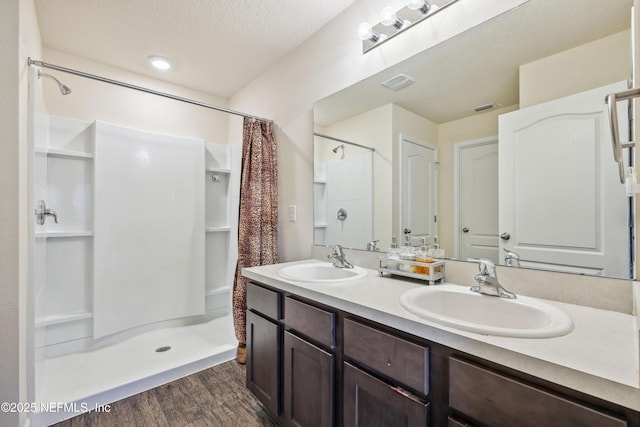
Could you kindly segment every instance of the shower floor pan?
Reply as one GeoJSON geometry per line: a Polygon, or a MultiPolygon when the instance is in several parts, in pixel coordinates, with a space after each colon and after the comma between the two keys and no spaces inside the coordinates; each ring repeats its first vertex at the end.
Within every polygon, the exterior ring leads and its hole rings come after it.
{"type": "Polygon", "coordinates": [[[79,414],[82,408],[94,409],[235,358],[237,345],[231,314],[205,323],[182,327],[169,328],[148,332],[115,344],[89,352],[78,353],[44,360],[36,365],[36,400],[38,404],[66,404],[51,411],[32,414],[31,425],[36,427],[49,425],[79,414]]]}

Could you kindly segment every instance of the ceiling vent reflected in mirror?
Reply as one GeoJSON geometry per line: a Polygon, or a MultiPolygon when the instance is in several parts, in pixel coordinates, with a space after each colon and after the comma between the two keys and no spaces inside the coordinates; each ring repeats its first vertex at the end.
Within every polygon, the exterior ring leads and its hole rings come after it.
{"type": "Polygon", "coordinates": [[[492,102],[493,103],[489,103],[474,107],[472,110],[477,113],[493,109],[497,107],[498,106],[496,103],[492,102]]]}
{"type": "Polygon", "coordinates": [[[391,90],[397,91],[410,85],[414,83],[415,79],[405,74],[402,73],[390,78],[382,83],[382,85],[391,90]]]}

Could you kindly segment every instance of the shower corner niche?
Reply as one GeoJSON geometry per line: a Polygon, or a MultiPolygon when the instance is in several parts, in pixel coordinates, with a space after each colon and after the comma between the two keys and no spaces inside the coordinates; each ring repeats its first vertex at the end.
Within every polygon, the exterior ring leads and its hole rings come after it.
{"type": "Polygon", "coordinates": [[[92,122],[83,121],[53,116],[46,116],[46,123],[37,138],[34,149],[35,153],[34,193],[35,199],[44,201],[48,209],[56,213],[56,217],[46,215],[43,224],[35,225],[37,259],[44,265],[39,270],[35,306],[36,317],[35,321],[36,335],[37,359],[44,357],[54,357],[69,351],[72,346],[75,351],[78,341],[92,336],[92,303],[91,299],[93,246],[93,210],[92,201],[94,164],[92,122]]]}
{"type": "Polygon", "coordinates": [[[328,203],[327,186],[327,162],[316,161],[314,164],[314,179],[313,183],[314,193],[314,243],[320,245],[326,245],[327,218],[328,203]]]}
{"type": "Polygon", "coordinates": [[[232,276],[234,259],[230,256],[230,248],[233,243],[231,230],[233,229],[231,222],[234,217],[231,213],[232,209],[232,196],[234,185],[232,185],[232,153],[231,146],[222,144],[205,143],[205,223],[206,245],[205,251],[206,273],[206,309],[208,313],[225,314],[230,310],[232,276]]]}

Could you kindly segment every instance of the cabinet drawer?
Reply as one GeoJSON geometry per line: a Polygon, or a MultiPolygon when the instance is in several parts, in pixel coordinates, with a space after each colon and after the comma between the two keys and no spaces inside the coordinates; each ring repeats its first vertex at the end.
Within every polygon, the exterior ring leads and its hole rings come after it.
{"type": "Polygon", "coordinates": [[[429,348],[380,331],[346,318],[344,324],[344,355],[377,372],[417,391],[426,395],[429,391],[429,348]]]}
{"type": "Polygon", "coordinates": [[[449,363],[449,407],[487,425],[496,426],[516,425],[520,427],[555,425],[566,427],[575,426],[622,427],[628,425],[625,421],[550,393],[456,358],[450,358],[449,363]]]}
{"type": "Polygon", "coordinates": [[[399,388],[386,383],[372,376],[348,363],[344,363],[344,382],[343,387],[344,403],[343,426],[348,427],[368,427],[372,426],[389,427],[423,427],[428,426],[429,418],[429,403],[399,388]]]}
{"type": "Polygon", "coordinates": [[[262,287],[248,281],[247,286],[247,308],[260,313],[275,320],[279,320],[282,318],[281,311],[281,297],[279,293],[262,287]]]}
{"type": "Polygon", "coordinates": [[[287,327],[296,331],[306,336],[331,349],[335,348],[335,313],[313,306],[289,297],[285,297],[285,323],[287,327]]]}

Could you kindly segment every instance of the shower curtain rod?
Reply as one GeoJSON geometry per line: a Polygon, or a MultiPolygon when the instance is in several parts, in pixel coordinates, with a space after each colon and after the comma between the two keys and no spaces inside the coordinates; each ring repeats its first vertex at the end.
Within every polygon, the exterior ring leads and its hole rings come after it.
{"type": "Polygon", "coordinates": [[[314,136],[316,136],[324,138],[338,142],[344,143],[356,146],[362,148],[370,150],[375,153],[375,148],[370,147],[352,142],[345,140],[333,137],[323,134],[316,132],[314,132],[314,136]]]}
{"type": "Polygon", "coordinates": [[[37,66],[51,69],[103,82],[155,95],[194,105],[203,107],[231,114],[263,121],[272,122],[272,120],[263,118],[218,106],[201,102],[187,98],[177,96],[139,86],[134,85],[111,79],[91,74],[76,70],[29,58],[28,65],[33,66],[37,66]]]}

